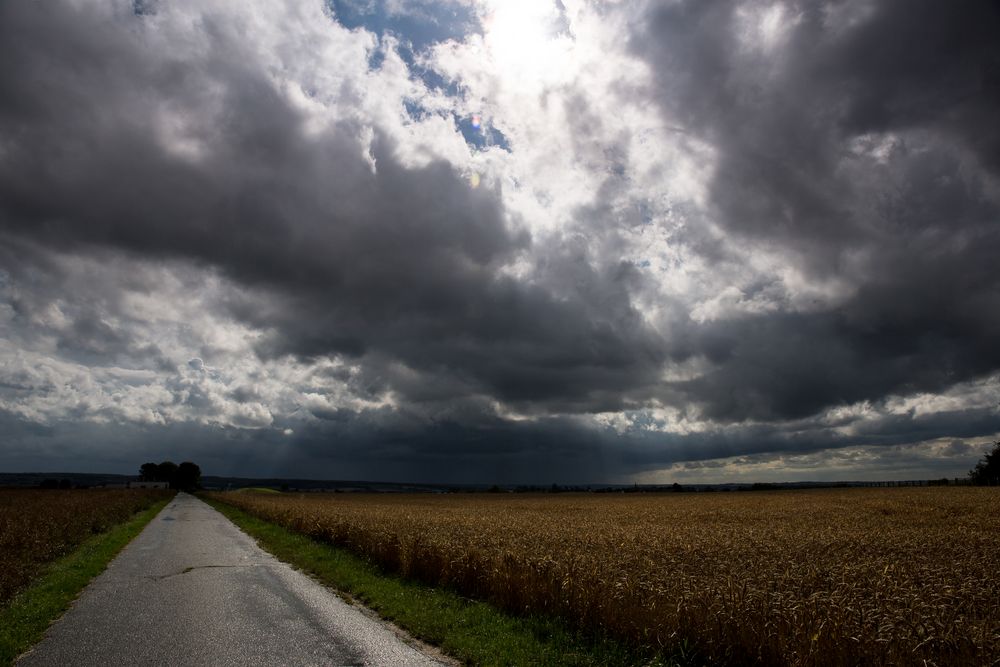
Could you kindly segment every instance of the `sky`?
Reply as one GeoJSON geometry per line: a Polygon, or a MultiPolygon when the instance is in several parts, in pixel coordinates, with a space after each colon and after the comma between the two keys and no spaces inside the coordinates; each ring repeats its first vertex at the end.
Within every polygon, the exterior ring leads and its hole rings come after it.
{"type": "Polygon", "coordinates": [[[1000,4],[927,0],[239,0],[27,0],[0,2],[0,471],[131,472],[148,460],[195,460],[206,474],[471,483],[646,483],[939,478],[965,476],[1000,430],[1000,4]]]}

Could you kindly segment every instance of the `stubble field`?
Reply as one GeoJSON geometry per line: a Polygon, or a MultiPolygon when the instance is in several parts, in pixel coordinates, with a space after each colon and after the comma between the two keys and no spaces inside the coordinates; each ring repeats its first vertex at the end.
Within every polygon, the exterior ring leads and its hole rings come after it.
{"type": "Polygon", "coordinates": [[[22,588],[31,582],[45,565],[64,555],[88,538],[126,520],[138,511],[150,507],[157,501],[168,497],[172,492],[149,490],[90,490],[0,489],[0,606],[4,605],[22,588]]]}
{"type": "Polygon", "coordinates": [[[604,632],[636,644],[671,649],[683,643],[708,663],[791,665],[911,665],[1000,664],[1000,496],[994,488],[912,488],[655,495],[494,495],[212,494],[215,498],[307,535],[360,553],[391,571],[453,589],[519,613],[555,614],[586,630],[604,632]]]}

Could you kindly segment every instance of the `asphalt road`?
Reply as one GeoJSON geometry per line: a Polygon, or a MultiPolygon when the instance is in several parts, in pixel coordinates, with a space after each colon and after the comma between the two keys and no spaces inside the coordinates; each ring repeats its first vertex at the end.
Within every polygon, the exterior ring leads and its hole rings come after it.
{"type": "Polygon", "coordinates": [[[81,595],[70,610],[50,628],[44,640],[17,662],[18,666],[51,665],[326,665],[428,666],[445,664],[400,639],[392,629],[358,610],[309,578],[267,554],[229,520],[193,496],[180,493],[81,595]]]}

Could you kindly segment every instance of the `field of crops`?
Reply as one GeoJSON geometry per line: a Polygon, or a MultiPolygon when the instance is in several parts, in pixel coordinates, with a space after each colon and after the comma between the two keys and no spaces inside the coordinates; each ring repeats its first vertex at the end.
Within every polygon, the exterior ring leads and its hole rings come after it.
{"type": "Polygon", "coordinates": [[[44,565],[67,553],[87,538],[129,518],[135,513],[168,496],[167,491],[139,490],[72,490],[0,489],[0,607],[37,575],[44,565]]]}
{"type": "Polygon", "coordinates": [[[557,614],[582,627],[603,630],[634,643],[669,646],[685,640],[708,662],[780,665],[1000,665],[1000,494],[997,489],[963,487],[795,491],[740,493],[645,495],[473,495],[419,496],[328,494],[214,494],[215,498],[306,534],[359,552],[389,569],[489,601],[510,610],[557,614]]]}

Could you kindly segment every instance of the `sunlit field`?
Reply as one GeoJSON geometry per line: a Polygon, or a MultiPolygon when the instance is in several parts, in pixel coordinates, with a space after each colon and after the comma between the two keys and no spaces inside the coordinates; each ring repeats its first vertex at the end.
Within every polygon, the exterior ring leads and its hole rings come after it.
{"type": "Polygon", "coordinates": [[[169,496],[173,492],[150,490],[78,490],[0,489],[0,606],[7,602],[39,573],[45,565],[64,555],[88,538],[126,520],[136,513],[169,496]]]}
{"type": "Polygon", "coordinates": [[[211,494],[215,498],[292,529],[363,554],[388,569],[436,585],[447,586],[513,611],[556,614],[585,629],[602,631],[637,644],[694,650],[702,661],[780,665],[1000,664],[1000,492],[983,488],[908,488],[650,495],[495,495],[211,494]]]}

